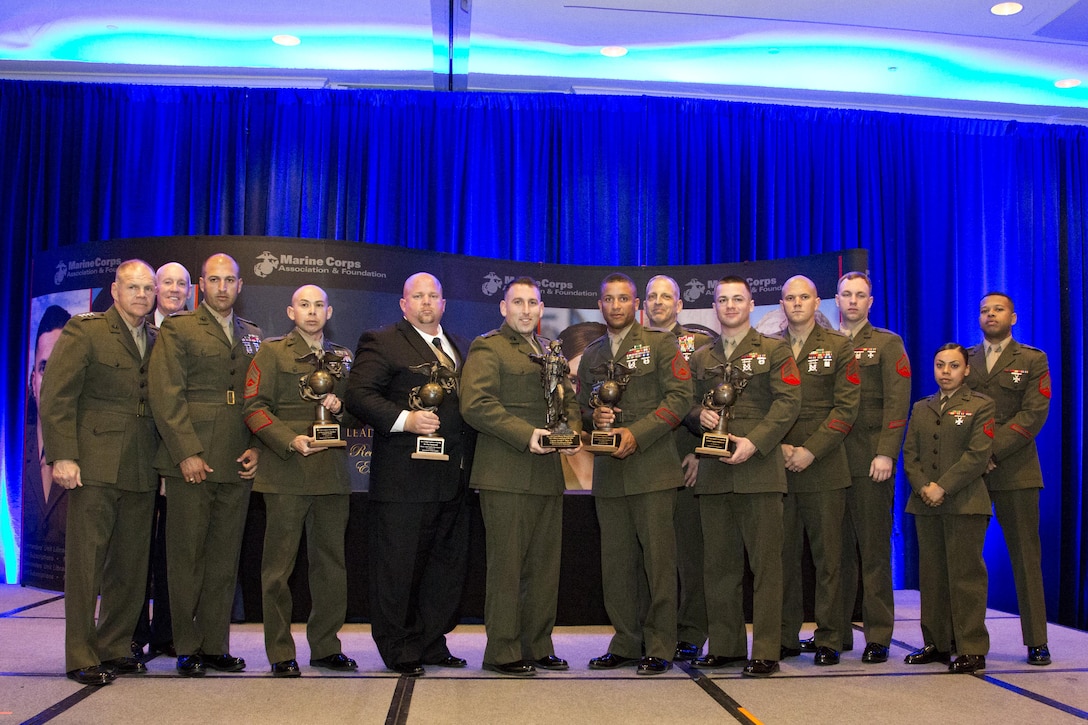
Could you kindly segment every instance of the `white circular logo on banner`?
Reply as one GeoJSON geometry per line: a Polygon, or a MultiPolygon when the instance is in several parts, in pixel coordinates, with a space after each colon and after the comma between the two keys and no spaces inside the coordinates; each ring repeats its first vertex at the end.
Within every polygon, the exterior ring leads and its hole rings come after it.
{"type": "Polygon", "coordinates": [[[257,257],[257,262],[254,266],[253,270],[255,275],[261,278],[265,278],[278,268],[279,264],[279,259],[269,251],[265,251],[257,257]]]}

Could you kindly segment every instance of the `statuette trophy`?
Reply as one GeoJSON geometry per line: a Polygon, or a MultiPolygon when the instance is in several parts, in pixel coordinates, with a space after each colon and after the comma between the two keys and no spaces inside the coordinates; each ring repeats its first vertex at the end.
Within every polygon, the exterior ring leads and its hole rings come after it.
{"type": "Polygon", "coordinates": [[[570,428],[564,405],[565,393],[563,381],[570,373],[569,365],[561,350],[561,341],[555,340],[550,342],[544,354],[531,353],[529,356],[532,361],[542,366],[541,380],[547,405],[546,427],[549,433],[541,437],[540,445],[546,448],[565,449],[576,448],[580,445],[579,436],[570,428]]]}

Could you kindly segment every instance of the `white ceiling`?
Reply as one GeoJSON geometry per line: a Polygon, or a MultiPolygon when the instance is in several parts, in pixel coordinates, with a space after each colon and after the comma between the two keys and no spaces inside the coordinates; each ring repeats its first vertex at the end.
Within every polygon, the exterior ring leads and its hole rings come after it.
{"type": "Polygon", "coordinates": [[[0,77],[146,83],[414,88],[593,93],[643,93],[1026,119],[1088,125],[1088,0],[1023,0],[1024,12],[1007,18],[990,14],[991,0],[585,0],[45,0],[0,0],[0,77]],[[303,41],[293,49],[274,45],[269,38],[278,32],[296,35],[303,41]],[[625,58],[606,58],[598,52],[611,44],[629,48],[625,58]],[[1055,81],[1079,78],[1080,87],[1057,89],[1055,81]]]}

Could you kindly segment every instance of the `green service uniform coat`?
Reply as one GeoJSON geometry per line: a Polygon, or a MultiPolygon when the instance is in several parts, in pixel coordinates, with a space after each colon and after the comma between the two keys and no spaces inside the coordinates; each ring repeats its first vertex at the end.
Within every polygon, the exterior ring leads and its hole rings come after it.
{"type": "MultiPolygon", "coordinates": [[[[703,553],[704,549],[698,501],[694,487],[684,487],[678,489],[674,515],[674,526],[676,534],[677,564],[680,585],[677,628],[677,639],[701,646],[707,639],[707,615],[703,585],[703,553]]],[[[687,330],[678,323],[670,331],[676,336],[681,353],[689,361],[694,351],[710,343],[712,338],[701,332],[687,330]]],[[[674,433],[678,453],[681,461],[701,443],[701,437],[695,435],[682,424],[674,433]]]]}
{"type": "Polygon", "coordinates": [[[693,403],[690,370],[672,333],[649,330],[633,322],[614,357],[606,334],[586,347],[579,368],[583,428],[592,428],[591,392],[598,376],[592,371],[610,360],[624,365],[631,376],[619,404],[614,428],[628,428],[638,444],[635,452],[623,460],[600,454],[594,461],[593,489],[602,537],[602,580],[606,610],[616,631],[608,652],[631,659],[646,656],[671,660],[675,651],[677,600],[675,532],[673,526],[676,489],[682,486],[682,473],[672,430],[679,425],[693,403]],[[649,587],[647,607],[639,607],[639,582],[643,576],[649,587]]]}
{"type": "MultiPolygon", "coordinates": [[[[780,442],[794,423],[800,409],[802,393],[800,377],[788,345],[750,329],[733,350],[728,361],[752,377],[736,400],[727,431],[750,440],[758,451],[742,464],[726,464],[715,458],[702,459],[695,491],[698,495],[706,557],[704,576],[707,610],[710,615],[708,653],[723,657],[744,657],[748,649],[742,597],[745,551],[754,574],[752,659],[773,660],[779,659],[782,595],[783,496],[788,488],[780,442]]],[[[707,370],[726,364],[721,340],[699,349],[690,360],[695,387],[695,403],[685,421],[691,432],[704,432],[699,422],[703,396],[721,380],[720,373],[707,370]]]]}
{"type": "MultiPolygon", "coordinates": [[[[306,629],[311,659],[319,659],[342,652],[338,634],[346,615],[345,535],[349,511],[350,483],[345,448],[331,448],[302,457],[290,445],[297,435],[307,435],[315,417],[315,402],[300,397],[299,379],[315,371],[315,363],[305,359],[312,351],[296,329],[287,336],[265,339],[249,367],[245,389],[245,421],[262,445],[254,490],[264,495],[266,518],[262,572],[263,615],[266,651],[270,664],[295,659],[295,646],[290,632],[292,601],[288,580],[294,568],[301,538],[305,530],[309,565],[309,581],[312,606],[306,629]]],[[[337,380],[333,393],[342,401],[352,358],[351,350],[324,340],[323,352],[344,356],[344,376],[337,380]]]]}
{"type": "Polygon", "coordinates": [[[851,485],[850,470],[843,441],[851,431],[860,403],[860,378],[853,348],[846,336],[818,325],[809,334],[796,361],[802,383],[802,403],[798,419],[782,442],[807,448],[816,458],[803,472],[787,472],[788,494],[784,502],[784,535],[783,558],[784,587],[782,645],[792,648],[799,648],[799,631],[803,621],[801,568],[804,535],[807,531],[816,571],[815,612],[816,618],[815,645],[838,651],[843,643],[841,567],[842,551],[842,530],[846,505],[846,489],[851,485]]]}
{"type": "Polygon", "coordinates": [[[888,456],[895,466],[899,458],[910,405],[911,369],[902,339],[894,333],[866,322],[852,339],[861,382],[861,401],[857,420],[844,441],[853,485],[846,492],[847,507],[843,532],[842,586],[843,592],[843,626],[844,646],[852,646],[853,634],[851,620],[857,594],[859,561],[863,594],[862,610],[865,642],[890,646],[894,624],[894,607],[891,560],[891,544],[895,482],[895,473],[886,481],[875,482],[869,476],[872,459],[878,455],[888,456]]]}
{"type": "Polygon", "coordinates": [[[990,646],[985,621],[988,580],[982,552],[990,513],[990,500],[982,476],[989,460],[994,436],[994,403],[989,397],[973,392],[965,385],[953,393],[942,414],[939,393],[914,403],[903,449],[904,468],[913,492],[905,510],[914,515],[918,541],[922,631],[925,644],[932,644],[941,652],[950,652],[953,640],[960,654],[987,655],[990,646]],[[946,491],[944,502],[936,507],[927,506],[917,494],[932,481],[946,491]]]}
{"type": "Polygon", "coordinates": [[[90,667],[105,661],[131,655],[130,644],[144,597],[153,506],[158,480],[151,463],[158,441],[148,395],[148,362],[158,329],[146,324],[146,351],[142,358],[128,328],[114,306],[105,312],[76,315],[66,324],[49,360],[42,383],[40,414],[47,463],[69,458],[79,464],[83,486],[69,490],[66,544],[65,601],[66,628],[65,647],[66,671],[90,667]],[[95,612],[98,594],[102,594],[97,626],[95,612]]]}
{"type": "MultiPolygon", "coordinates": [[[[565,489],[559,453],[537,454],[528,451],[533,430],[546,427],[547,402],[541,376],[542,366],[529,357],[536,352],[526,338],[504,323],[500,328],[474,339],[461,372],[461,411],[463,419],[478,432],[470,486],[478,489],[486,536],[487,565],[485,610],[484,614],[487,642],[483,659],[486,664],[506,664],[523,660],[535,660],[555,654],[551,636],[557,608],[562,538],[562,497],[565,489]]],[[[561,380],[565,414],[576,433],[581,426],[579,406],[567,376],[561,380]]],[[[548,341],[537,336],[540,350],[547,350],[548,341]]]]}
{"type": "Polygon", "coordinates": [[[984,476],[1009,552],[1020,613],[1023,643],[1030,648],[1047,644],[1047,622],[1041,560],[1039,493],[1044,484],[1035,440],[1048,416],[1051,394],[1049,368],[1046,354],[1041,350],[1010,340],[990,372],[986,371],[985,345],[976,346],[970,350],[971,373],[966,381],[971,388],[992,398],[996,407],[994,440],[992,458],[997,467],[984,476]]]}
{"type": "Polygon", "coordinates": [[[150,363],[150,396],[162,441],[154,463],[165,480],[170,504],[166,527],[166,547],[173,640],[177,653],[187,655],[199,652],[212,656],[229,653],[229,626],[236,585],[238,563],[252,482],[239,477],[240,464],[236,460],[257,443],[243,420],[243,391],[246,372],[262,337],[261,330],[253,323],[234,315],[231,342],[204,302],[196,310],[165,317],[150,363]],[[212,470],[200,484],[184,481],[179,466],[181,461],[198,454],[212,470]]]}

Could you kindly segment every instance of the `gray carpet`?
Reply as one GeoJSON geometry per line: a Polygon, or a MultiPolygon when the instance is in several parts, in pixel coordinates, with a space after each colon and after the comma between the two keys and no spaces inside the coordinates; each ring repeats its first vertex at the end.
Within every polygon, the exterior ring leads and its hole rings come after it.
{"type": "Polygon", "coordinates": [[[310,668],[303,626],[293,628],[304,677],[286,682],[269,676],[260,625],[235,625],[232,629],[232,654],[246,658],[249,670],[239,674],[211,674],[199,681],[175,677],[173,661],[159,656],[148,662],[148,675],[121,678],[104,688],[83,688],[63,676],[63,603],[55,593],[0,584],[0,723],[166,723],[208,721],[243,723],[336,723],[434,725],[527,723],[588,724],[623,722],[732,723],[1009,723],[1068,723],[1088,721],[1088,633],[1050,625],[1050,643],[1055,663],[1048,667],[1028,667],[1016,617],[991,610],[988,620],[992,643],[985,675],[950,676],[942,665],[906,666],[901,658],[920,643],[917,591],[897,591],[897,624],[890,662],[880,665],[861,664],[862,634],[855,633],[856,648],[835,667],[815,667],[809,654],[782,662],[782,673],[765,680],[743,679],[737,667],[706,674],[679,667],[660,677],[638,677],[630,667],[613,672],[589,671],[587,660],[606,651],[611,632],[605,627],[564,627],[555,632],[556,653],[572,662],[569,672],[548,672],[523,681],[480,670],[485,635],[481,626],[460,626],[450,637],[451,650],[470,662],[463,671],[430,667],[426,676],[412,681],[384,669],[365,625],[347,625],[342,632],[343,651],[360,662],[359,672],[344,675],[310,668]]]}

